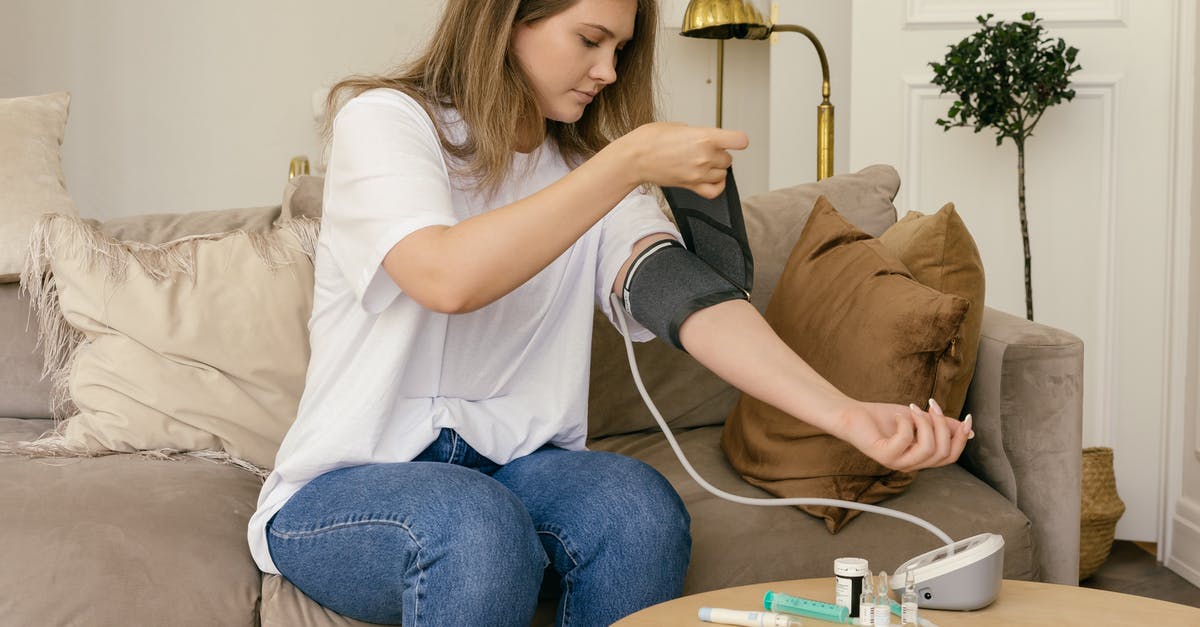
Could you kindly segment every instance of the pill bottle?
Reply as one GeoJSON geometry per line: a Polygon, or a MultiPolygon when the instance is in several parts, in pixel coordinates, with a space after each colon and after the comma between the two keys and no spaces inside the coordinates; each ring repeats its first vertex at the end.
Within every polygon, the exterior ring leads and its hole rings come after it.
{"type": "Polygon", "coordinates": [[[834,569],[835,573],[835,603],[849,609],[849,616],[856,619],[859,615],[859,607],[864,577],[869,575],[869,565],[866,559],[850,557],[842,557],[835,560],[834,569]]]}

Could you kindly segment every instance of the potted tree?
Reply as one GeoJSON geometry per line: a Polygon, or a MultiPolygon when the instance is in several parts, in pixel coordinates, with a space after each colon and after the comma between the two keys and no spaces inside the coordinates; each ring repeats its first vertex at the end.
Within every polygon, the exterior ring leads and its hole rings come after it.
{"type": "Polygon", "coordinates": [[[1024,249],[1025,286],[1027,319],[1033,321],[1033,312],[1030,246],[1026,213],[1025,175],[1025,145],[1046,109],[1065,100],[1072,100],[1076,92],[1069,88],[1070,76],[1082,67],[1075,62],[1078,52],[1076,48],[1067,46],[1063,40],[1044,37],[1044,27],[1033,11],[1022,14],[1021,21],[991,23],[992,14],[976,17],[981,29],[950,47],[943,61],[929,63],[934,72],[933,84],[941,87],[941,93],[953,93],[957,98],[949,108],[946,119],[938,119],[936,123],[946,131],[955,127],[972,127],[976,133],[988,128],[995,130],[997,147],[1007,138],[1015,143],[1018,154],[1018,201],[1021,233],[1024,249]]]}

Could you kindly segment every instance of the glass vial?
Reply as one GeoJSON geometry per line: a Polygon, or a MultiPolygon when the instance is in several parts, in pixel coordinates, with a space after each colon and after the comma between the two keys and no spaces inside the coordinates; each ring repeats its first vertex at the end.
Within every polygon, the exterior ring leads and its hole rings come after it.
{"type": "Polygon", "coordinates": [[[864,578],[862,591],[859,602],[859,608],[858,625],[863,626],[874,626],[874,612],[875,608],[874,601],[875,597],[874,593],[873,578],[869,573],[864,578]]]}
{"type": "Polygon", "coordinates": [[[874,623],[875,627],[887,627],[890,623],[891,612],[890,603],[888,577],[886,571],[881,571],[878,577],[878,581],[875,592],[874,613],[874,623]]]}
{"type": "Polygon", "coordinates": [[[864,577],[870,574],[867,560],[862,558],[844,557],[835,559],[834,569],[835,573],[835,604],[849,608],[849,616],[856,619],[859,615],[860,598],[862,593],[864,577]]]}
{"type": "Polygon", "coordinates": [[[904,627],[918,627],[919,622],[918,605],[918,599],[915,587],[915,582],[913,572],[910,568],[906,573],[905,580],[905,588],[902,596],[901,609],[901,622],[904,627]]]}

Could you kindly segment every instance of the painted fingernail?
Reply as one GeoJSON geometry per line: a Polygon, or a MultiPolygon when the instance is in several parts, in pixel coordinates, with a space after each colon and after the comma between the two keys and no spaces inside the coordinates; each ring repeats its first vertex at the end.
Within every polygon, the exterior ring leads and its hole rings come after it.
{"type": "Polygon", "coordinates": [[[970,431],[967,437],[968,440],[972,439],[975,437],[975,433],[972,429],[972,431],[970,431]]]}
{"type": "Polygon", "coordinates": [[[933,410],[940,414],[944,413],[942,409],[935,399],[931,398],[929,400],[929,407],[933,410]]]}
{"type": "Polygon", "coordinates": [[[922,411],[919,407],[915,405],[916,404],[911,402],[909,406],[912,411],[916,412],[920,412],[922,411]]]}

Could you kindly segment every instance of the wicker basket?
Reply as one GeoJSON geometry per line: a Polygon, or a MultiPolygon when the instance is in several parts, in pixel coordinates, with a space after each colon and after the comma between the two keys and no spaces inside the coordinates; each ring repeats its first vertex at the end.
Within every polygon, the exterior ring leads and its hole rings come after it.
{"type": "Polygon", "coordinates": [[[1083,448],[1082,469],[1082,491],[1079,578],[1083,580],[1092,575],[1109,556],[1114,538],[1116,524],[1126,509],[1117,493],[1113,465],[1113,449],[1106,447],[1083,448]]]}

